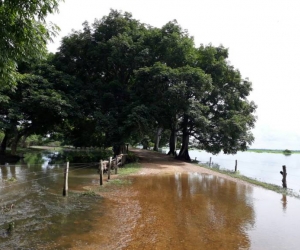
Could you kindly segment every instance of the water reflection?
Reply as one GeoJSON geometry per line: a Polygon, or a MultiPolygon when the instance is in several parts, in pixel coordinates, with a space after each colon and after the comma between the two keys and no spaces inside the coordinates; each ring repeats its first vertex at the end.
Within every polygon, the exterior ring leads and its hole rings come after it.
{"type": "Polygon", "coordinates": [[[281,198],[282,203],[283,211],[286,212],[287,202],[287,196],[284,194],[282,194],[282,200],[281,198]]]}
{"type": "Polygon", "coordinates": [[[2,166],[0,167],[1,169],[1,173],[2,179],[7,179],[8,173],[7,167],[6,166],[2,166]]]}
{"type": "Polygon", "coordinates": [[[253,210],[252,203],[249,198],[253,189],[224,179],[209,175],[203,175],[196,173],[184,174],[178,173],[174,175],[147,177],[140,177],[134,180],[133,188],[140,191],[138,199],[142,207],[142,214],[138,224],[144,225],[142,232],[139,228],[133,232],[133,242],[125,249],[218,249],[238,249],[243,248],[248,249],[250,246],[250,241],[246,229],[253,227],[255,214],[253,210]],[[143,235],[151,235],[151,238],[143,237],[143,235]]]}
{"type": "MultiPolygon", "coordinates": [[[[0,249],[31,249],[32,245],[36,250],[38,245],[42,246],[46,243],[52,242],[63,234],[66,235],[76,233],[88,232],[92,227],[92,219],[96,212],[95,205],[99,209],[102,203],[100,196],[92,197],[84,196],[74,193],[70,193],[68,197],[62,197],[63,177],[63,171],[64,165],[55,164],[49,165],[52,156],[57,153],[43,151],[39,152],[25,154],[23,158],[17,163],[0,166],[0,194],[1,198],[0,203],[0,249]],[[16,226],[12,233],[8,231],[9,226],[12,222],[16,226]],[[73,228],[74,220],[81,224],[80,227],[73,228]],[[13,210],[9,208],[13,205],[13,210]]],[[[69,179],[69,191],[82,190],[82,187],[93,183],[96,172],[94,168],[70,168],[69,179]]],[[[52,249],[60,249],[56,247],[52,249]]],[[[42,247],[39,249],[46,249],[42,247]]]]}

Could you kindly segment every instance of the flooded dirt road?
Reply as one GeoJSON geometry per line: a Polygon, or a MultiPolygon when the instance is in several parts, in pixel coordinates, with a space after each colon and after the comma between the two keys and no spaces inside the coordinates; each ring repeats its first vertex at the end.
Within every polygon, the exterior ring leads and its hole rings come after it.
{"type": "MultiPolygon", "coordinates": [[[[299,249],[300,241],[296,228],[300,221],[298,209],[300,205],[300,200],[285,196],[242,182],[238,182],[226,176],[212,174],[207,170],[194,165],[175,161],[165,156],[150,152],[135,151],[140,157],[144,167],[138,175],[129,177],[130,185],[102,194],[106,203],[106,207],[110,207],[110,213],[96,220],[92,231],[79,237],[81,243],[75,240],[72,249],[142,249],[146,250],[175,249],[211,249],[215,250],[240,249],[268,250],[273,249],[299,249]],[[103,225],[106,225],[105,231],[103,231],[103,225]]],[[[73,239],[77,239],[75,234],[73,239]]]]}
{"type": "MultiPolygon", "coordinates": [[[[85,249],[106,250],[117,249],[131,250],[190,249],[251,249],[255,250],[284,249],[299,249],[300,241],[297,230],[300,220],[299,210],[300,200],[275,193],[231,178],[194,165],[174,160],[167,156],[156,153],[139,150],[134,151],[139,155],[143,167],[137,175],[127,177],[119,180],[127,185],[111,185],[107,182],[104,187],[99,188],[98,182],[92,179],[98,176],[91,176],[90,184],[84,188],[93,190],[101,195],[101,200],[95,200],[88,210],[79,210],[74,214],[66,215],[64,223],[55,221],[45,222],[49,224],[39,232],[29,232],[21,236],[30,238],[42,236],[42,240],[37,241],[39,245],[27,245],[21,249],[85,249]]],[[[17,247],[8,249],[20,249],[17,247]]]]}

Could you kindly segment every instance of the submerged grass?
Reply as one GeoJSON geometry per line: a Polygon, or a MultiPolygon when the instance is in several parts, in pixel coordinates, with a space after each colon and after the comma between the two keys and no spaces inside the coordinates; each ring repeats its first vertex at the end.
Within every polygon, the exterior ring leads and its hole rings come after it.
{"type": "Polygon", "coordinates": [[[297,198],[300,198],[300,194],[299,194],[295,192],[291,189],[285,189],[280,186],[277,185],[264,182],[239,174],[239,172],[235,172],[230,170],[222,169],[221,169],[218,167],[211,167],[204,165],[199,165],[202,167],[209,169],[213,171],[227,175],[234,178],[242,180],[247,182],[264,188],[270,190],[274,191],[278,193],[283,194],[297,198]]]}
{"type": "Polygon", "coordinates": [[[16,178],[12,177],[11,178],[5,179],[4,180],[4,181],[11,182],[15,182],[18,180],[16,178]]]}
{"type": "Polygon", "coordinates": [[[114,178],[108,181],[108,187],[113,187],[129,185],[132,183],[130,179],[126,178],[125,177],[129,175],[137,173],[140,169],[141,168],[141,164],[137,163],[130,163],[120,168],[118,168],[118,177],[120,178],[114,178]]]}
{"type": "Polygon", "coordinates": [[[132,183],[131,180],[125,179],[113,179],[109,181],[109,184],[112,185],[119,186],[130,185],[132,183]]]}
{"type": "Polygon", "coordinates": [[[98,194],[94,193],[96,192],[90,189],[86,191],[85,191],[82,193],[80,194],[83,196],[95,196],[98,194]]]}
{"type": "Polygon", "coordinates": [[[140,169],[141,168],[141,164],[137,163],[130,163],[128,164],[127,164],[123,167],[118,169],[119,175],[123,176],[137,173],[140,169]]]}
{"type": "MultiPolygon", "coordinates": [[[[130,163],[120,168],[118,168],[118,174],[116,175],[112,174],[111,177],[112,177],[108,182],[107,180],[107,176],[105,176],[103,180],[104,184],[103,186],[98,186],[88,187],[91,193],[92,192],[97,193],[98,191],[103,192],[108,192],[114,190],[115,188],[119,188],[122,186],[126,186],[131,184],[132,183],[131,179],[126,177],[132,174],[136,174],[140,169],[141,168],[141,164],[137,163],[130,163]]],[[[90,195],[89,191],[85,191],[86,195],[90,195]]]]}

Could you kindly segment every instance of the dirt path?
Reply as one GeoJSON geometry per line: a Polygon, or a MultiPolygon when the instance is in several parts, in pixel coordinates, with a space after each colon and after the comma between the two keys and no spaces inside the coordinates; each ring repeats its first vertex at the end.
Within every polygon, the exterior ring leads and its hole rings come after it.
{"type": "MultiPolygon", "coordinates": [[[[236,219],[236,212],[233,213],[234,217],[230,219],[228,225],[220,227],[219,222],[224,220],[211,220],[211,206],[215,207],[216,212],[214,216],[218,216],[219,211],[238,211],[237,213],[242,214],[240,221],[252,215],[245,202],[235,200],[237,183],[241,183],[239,191],[242,195],[250,184],[196,165],[176,160],[170,156],[149,150],[131,149],[138,157],[142,167],[138,173],[134,175],[135,184],[111,190],[109,192],[99,191],[104,200],[103,206],[109,208],[109,213],[102,217],[95,218],[92,231],[72,238],[76,240],[71,249],[81,249],[92,250],[96,249],[107,250],[113,249],[120,250],[135,250],[170,249],[174,250],[189,249],[237,249],[236,244],[240,244],[248,250],[248,241],[244,234],[237,232],[235,238],[230,235],[236,231],[236,225],[243,224],[236,219]],[[170,176],[174,174],[197,173],[204,174],[203,181],[210,185],[214,185],[219,181],[211,182],[210,176],[214,175],[214,179],[224,178],[227,184],[232,181],[233,191],[233,201],[226,201],[229,205],[225,207],[221,201],[224,197],[223,193],[212,193],[204,195],[200,192],[192,199],[185,190],[180,202],[176,202],[176,187],[173,182],[166,182],[164,187],[162,183],[152,190],[149,181],[162,177],[170,176]],[[229,245],[222,247],[225,240],[229,245]]],[[[188,182],[182,178],[182,188],[188,182]]]]}
{"type": "Polygon", "coordinates": [[[237,179],[224,174],[219,173],[212,170],[201,167],[194,164],[181,161],[175,159],[171,156],[153,151],[133,148],[129,150],[139,157],[139,161],[142,165],[142,169],[139,171],[138,175],[164,174],[169,173],[184,173],[193,172],[212,175],[221,177],[228,180],[231,180],[237,183],[242,183],[246,185],[254,185],[242,180],[237,179]]]}

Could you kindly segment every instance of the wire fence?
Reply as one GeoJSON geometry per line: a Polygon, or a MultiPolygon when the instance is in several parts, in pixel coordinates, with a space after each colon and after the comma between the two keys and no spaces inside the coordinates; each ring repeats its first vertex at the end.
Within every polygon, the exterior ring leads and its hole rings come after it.
{"type": "MultiPolygon", "coordinates": [[[[19,182],[12,184],[0,187],[0,190],[9,188],[20,185],[36,181],[44,179],[51,178],[55,176],[60,176],[64,175],[64,172],[59,172],[61,173],[53,173],[46,175],[48,176],[41,177],[19,182]]],[[[81,166],[84,165],[84,167],[77,167],[68,171],[70,173],[80,170],[90,168],[94,166],[98,165],[100,164],[95,162],[93,163],[82,163],[84,164],[78,163],[72,164],[74,167],[74,165],[78,166],[80,164],[81,166]]],[[[34,171],[27,173],[21,172],[13,174],[15,176],[22,176],[35,175],[45,173],[44,171],[34,171]]],[[[68,163],[63,163],[65,164],[59,164],[57,165],[64,166],[68,163]]],[[[13,165],[13,167],[19,166],[17,165],[13,165]]],[[[4,167],[8,167],[6,166],[1,166],[4,167]]],[[[40,163],[39,166],[41,165],[40,163]]],[[[38,165],[37,163],[36,165],[38,165]]]]}
{"type": "MultiPolygon", "coordinates": [[[[207,160],[202,160],[205,158],[202,156],[197,156],[192,160],[198,160],[199,164],[203,164],[209,167],[228,171],[235,172],[235,167],[239,174],[243,175],[250,178],[279,186],[282,186],[283,177],[281,173],[283,164],[281,167],[276,161],[254,161],[228,159],[216,156],[215,157],[211,156],[211,157],[206,156],[207,160]]],[[[300,164],[299,167],[293,166],[286,166],[287,171],[287,175],[286,179],[289,188],[295,191],[300,191],[300,164]]]]}

